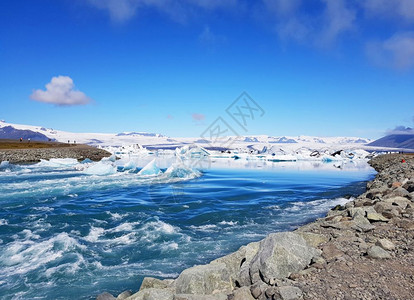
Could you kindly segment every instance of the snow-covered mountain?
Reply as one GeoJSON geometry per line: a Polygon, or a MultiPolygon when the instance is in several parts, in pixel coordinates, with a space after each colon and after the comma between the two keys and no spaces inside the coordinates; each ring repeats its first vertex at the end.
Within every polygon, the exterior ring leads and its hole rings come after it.
{"type": "Polygon", "coordinates": [[[176,137],[172,138],[156,133],[134,132],[110,133],[77,133],[57,130],[52,128],[47,128],[40,126],[34,126],[8,123],[0,120],[0,132],[5,132],[0,138],[18,138],[15,134],[9,137],[6,133],[14,130],[15,133],[19,131],[26,134],[23,138],[30,138],[34,140],[41,137],[41,140],[49,139],[61,142],[73,142],[106,147],[113,146],[111,147],[124,146],[138,144],[150,148],[156,149],[158,148],[171,149],[185,145],[194,144],[207,148],[215,148],[228,147],[234,149],[255,149],[260,152],[263,148],[272,149],[277,152],[279,149],[293,151],[305,147],[314,150],[332,149],[341,150],[359,148],[364,148],[365,144],[372,142],[370,139],[355,137],[325,137],[303,136],[273,136],[263,135],[228,137],[224,138],[225,144],[221,138],[215,142],[204,137],[186,138],[176,137]]]}

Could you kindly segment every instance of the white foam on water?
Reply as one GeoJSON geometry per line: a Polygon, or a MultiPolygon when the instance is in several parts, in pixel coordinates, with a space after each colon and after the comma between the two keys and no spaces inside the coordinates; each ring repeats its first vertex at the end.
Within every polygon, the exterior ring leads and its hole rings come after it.
{"type": "Polygon", "coordinates": [[[165,252],[173,250],[178,250],[179,246],[178,243],[174,242],[165,242],[161,244],[160,243],[160,248],[162,252],[165,252]]]}
{"type": "Polygon", "coordinates": [[[111,213],[110,211],[106,211],[106,213],[110,215],[112,220],[117,221],[129,216],[129,213],[122,214],[116,213],[111,213]]]}
{"type": "Polygon", "coordinates": [[[238,224],[237,220],[236,222],[232,221],[224,221],[224,220],[218,223],[218,224],[222,225],[226,225],[233,226],[238,224]]]}
{"type": "Polygon", "coordinates": [[[273,210],[279,210],[280,208],[280,206],[278,205],[271,205],[263,208],[273,210]]]}
{"type": "Polygon", "coordinates": [[[52,207],[33,207],[34,210],[41,211],[49,212],[54,211],[54,208],[52,207]]]}
{"type": "Polygon", "coordinates": [[[45,272],[45,276],[47,277],[51,277],[56,274],[54,273],[74,274],[80,270],[85,266],[87,265],[87,263],[84,258],[80,253],[74,253],[71,258],[73,261],[73,256],[75,259],[75,261],[58,265],[58,266],[48,268],[45,272]]]}
{"type": "Polygon", "coordinates": [[[0,226],[3,225],[8,225],[8,220],[4,219],[0,219],[0,226]]]}
{"type": "Polygon", "coordinates": [[[291,204],[292,206],[284,209],[284,211],[291,212],[297,212],[299,211],[305,214],[307,213],[311,214],[322,213],[337,205],[343,205],[347,203],[348,202],[353,200],[353,198],[348,199],[340,197],[341,198],[329,199],[320,199],[312,201],[306,202],[292,202],[291,204]]]}
{"type": "Polygon", "coordinates": [[[99,238],[100,237],[104,234],[105,230],[105,229],[100,227],[96,227],[92,226],[88,235],[85,237],[83,239],[90,242],[97,242],[99,238]]]}
{"type": "Polygon", "coordinates": [[[69,252],[76,251],[79,249],[85,249],[85,246],[80,245],[77,241],[66,233],[60,233],[46,240],[40,241],[33,241],[29,239],[17,240],[6,245],[5,249],[0,255],[0,261],[4,266],[0,271],[0,276],[9,276],[17,274],[24,274],[28,272],[45,266],[45,264],[55,261],[69,252]]]}
{"type": "Polygon", "coordinates": [[[205,224],[207,225],[203,225],[197,226],[193,225],[189,226],[190,229],[198,231],[211,232],[218,228],[217,225],[213,224],[205,224]]]}

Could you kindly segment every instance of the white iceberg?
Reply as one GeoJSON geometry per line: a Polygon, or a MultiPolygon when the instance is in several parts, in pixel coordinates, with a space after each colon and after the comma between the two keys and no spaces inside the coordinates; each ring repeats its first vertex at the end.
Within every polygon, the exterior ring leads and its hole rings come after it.
{"type": "Polygon", "coordinates": [[[53,158],[49,160],[43,160],[42,158],[40,162],[36,164],[36,166],[43,167],[57,168],[66,167],[73,167],[79,164],[78,160],[71,158],[53,158]]]}
{"type": "Polygon", "coordinates": [[[201,176],[200,172],[189,167],[185,165],[181,162],[179,162],[172,164],[164,173],[167,177],[172,178],[190,179],[195,178],[201,176]]]}
{"type": "Polygon", "coordinates": [[[117,173],[117,168],[115,165],[106,163],[101,161],[101,162],[96,163],[91,165],[84,169],[84,172],[89,175],[111,175],[117,173]]]}
{"type": "Polygon", "coordinates": [[[163,172],[161,172],[161,171],[156,164],[156,162],[154,158],[151,162],[150,162],[143,168],[138,172],[138,175],[149,176],[153,176],[158,175],[163,172]]]}

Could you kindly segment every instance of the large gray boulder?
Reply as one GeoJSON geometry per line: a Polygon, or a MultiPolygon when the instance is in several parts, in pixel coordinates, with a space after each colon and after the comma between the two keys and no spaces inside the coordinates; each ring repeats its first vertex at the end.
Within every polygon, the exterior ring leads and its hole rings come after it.
{"type": "Polygon", "coordinates": [[[224,293],[229,294],[232,290],[232,283],[229,276],[229,273],[225,264],[215,262],[217,263],[211,263],[207,265],[200,265],[192,267],[183,271],[176,280],[176,294],[195,294],[206,295],[216,293],[224,293]]]}
{"type": "Polygon", "coordinates": [[[145,277],[141,285],[140,290],[142,290],[150,288],[162,289],[170,287],[174,284],[174,280],[168,279],[162,280],[155,278],[149,277],[145,277]]]}
{"type": "Polygon", "coordinates": [[[97,300],[115,300],[116,298],[111,294],[107,292],[106,292],[99,294],[96,299],[97,300]]]}
{"type": "Polygon", "coordinates": [[[254,242],[241,247],[238,251],[217,259],[206,265],[195,266],[191,268],[184,270],[180,275],[175,282],[176,292],[178,294],[191,294],[206,295],[218,293],[223,293],[228,294],[237,287],[246,285],[250,285],[249,268],[250,262],[256,254],[259,248],[259,242],[254,242]]]}
{"type": "Polygon", "coordinates": [[[272,233],[260,242],[260,246],[259,250],[253,259],[250,265],[250,278],[252,283],[255,283],[261,280],[268,284],[275,279],[287,278],[291,273],[300,271],[310,264],[312,258],[319,255],[319,253],[316,249],[309,246],[303,237],[298,234],[290,232],[272,233]]]}
{"type": "Polygon", "coordinates": [[[174,295],[172,290],[170,289],[163,289],[150,288],[142,290],[138,292],[127,298],[125,299],[128,300],[172,300],[174,299],[174,295]]]}
{"type": "Polygon", "coordinates": [[[291,286],[283,286],[279,288],[279,293],[281,297],[282,300],[296,300],[300,299],[302,295],[302,291],[299,288],[291,286]]]}

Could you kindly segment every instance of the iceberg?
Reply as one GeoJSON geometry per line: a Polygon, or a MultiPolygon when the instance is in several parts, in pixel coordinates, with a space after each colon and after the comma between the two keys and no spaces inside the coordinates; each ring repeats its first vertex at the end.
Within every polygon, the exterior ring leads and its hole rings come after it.
{"type": "Polygon", "coordinates": [[[73,167],[79,164],[79,163],[76,159],[70,158],[65,158],[61,159],[57,158],[53,158],[49,160],[43,160],[42,158],[40,162],[36,164],[36,166],[45,167],[55,168],[68,167],[73,167]]]}
{"type": "Polygon", "coordinates": [[[100,160],[102,161],[106,161],[115,162],[116,160],[116,156],[117,155],[113,154],[109,157],[105,157],[100,160]]]}
{"type": "Polygon", "coordinates": [[[187,145],[180,148],[176,148],[175,153],[177,157],[182,158],[200,158],[205,157],[210,155],[210,154],[205,148],[195,145],[187,145]]]}
{"type": "Polygon", "coordinates": [[[164,173],[167,177],[172,178],[190,179],[195,178],[201,176],[201,174],[199,171],[191,169],[191,168],[185,165],[181,162],[179,162],[171,165],[164,173]]]}
{"type": "Polygon", "coordinates": [[[4,169],[8,168],[10,164],[9,163],[8,161],[1,161],[0,165],[0,169],[4,169]]]}
{"type": "Polygon", "coordinates": [[[137,163],[133,160],[128,160],[130,161],[126,162],[122,168],[123,171],[131,170],[135,170],[137,167],[137,163]]]}
{"type": "Polygon", "coordinates": [[[87,167],[84,171],[86,174],[91,175],[111,175],[117,173],[117,169],[115,165],[106,163],[101,161],[95,164],[93,164],[87,167]]]}
{"type": "Polygon", "coordinates": [[[138,175],[149,176],[153,176],[158,175],[163,172],[161,172],[161,171],[156,164],[155,159],[154,159],[150,162],[143,168],[138,172],[138,175]]]}

